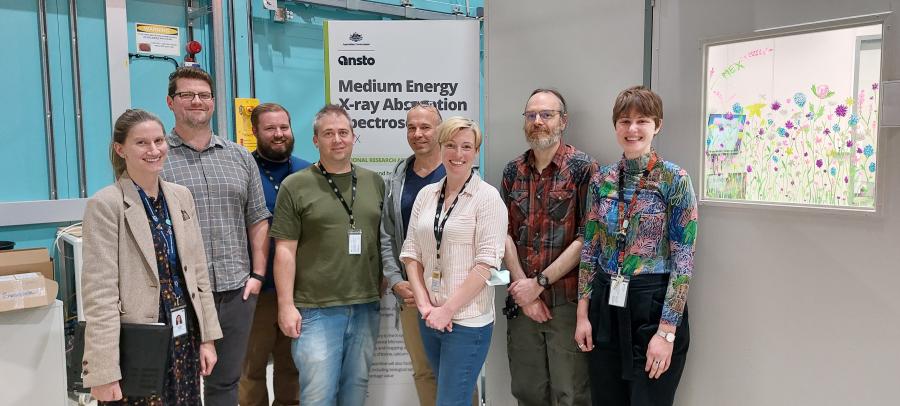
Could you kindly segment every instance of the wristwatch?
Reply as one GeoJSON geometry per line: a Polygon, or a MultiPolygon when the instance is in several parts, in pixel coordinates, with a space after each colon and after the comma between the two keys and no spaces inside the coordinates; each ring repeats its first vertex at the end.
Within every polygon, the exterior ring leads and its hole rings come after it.
{"type": "Polygon", "coordinates": [[[675,334],[670,332],[666,332],[662,330],[658,330],[656,334],[663,338],[668,342],[672,344],[675,340],[675,334]]]}
{"type": "Polygon", "coordinates": [[[251,271],[249,275],[252,278],[257,280],[261,282],[265,282],[265,277],[255,273],[251,271]]]}
{"type": "Polygon", "coordinates": [[[539,285],[545,289],[550,287],[550,283],[548,278],[543,274],[539,272],[536,276],[536,280],[539,285]]]}

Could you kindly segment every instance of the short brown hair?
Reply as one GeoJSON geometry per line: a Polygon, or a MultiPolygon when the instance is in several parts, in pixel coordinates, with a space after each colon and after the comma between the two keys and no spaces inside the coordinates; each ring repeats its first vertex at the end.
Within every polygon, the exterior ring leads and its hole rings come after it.
{"type": "Polygon", "coordinates": [[[657,127],[659,127],[663,116],[663,106],[662,101],[659,95],[651,90],[641,86],[634,86],[621,91],[614,102],[612,119],[614,127],[619,118],[633,111],[647,117],[652,117],[657,127]]]}
{"type": "Polygon", "coordinates": [[[168,96],[173,97],[177,89],[177,79],[197,79],[205,82],[210,86],[210,90],[214,95],[214,86],[212,77],[205,71],[196,67],[179,67],[169,75],[168,92],[168,96]]]}
{"type": "Polygon", "coordinates": [[[291,119],[290,114],[284,107],[279,104],[275,103],[263,103],[253,108],[250,118],[251,123],[253,131],[256,132],[259,123],[259,119],[262,114],[273,112],[283,112],[287,115],[289,123],[291,123],[291,119]]]}
{"type": "Polygon", "coordinates": [[[327,115],[331,114],[341,116],[345,116],[349,123],[350,123],[351,133],[353,132],[352,120],[348,112],[344,108],[339,105],[335,104],[327,104],[317,112],[314,119],[313,125],[314,135],[317,135],[319,130],[319,123],[322,118],[327,115]]]}
{"type": "Polygon", "coordinates": [[[450,140],[458,132],[465,129],[471,129],[475,136],[475,145],[476,149],[480,148],[482,141],[482,133],[477,122],[460,116],[454,116],[443,121],[437,128],[439,143],[442,145],[450,140]]]}
{"type": "Polygon", "coordinates": [[[109,148],[109,155],[115,178],[119,178],[126,170],[126,163],[124,159],[115,152],[115,144],[124,144],[127,139],[129,132],[137,125],[147,121],[153,121],[159,124],[161,128],[165,128],[161,121],[156,115],[141,109],[128,109],[120,115],[114,123],[112,137],[109,148]]]}

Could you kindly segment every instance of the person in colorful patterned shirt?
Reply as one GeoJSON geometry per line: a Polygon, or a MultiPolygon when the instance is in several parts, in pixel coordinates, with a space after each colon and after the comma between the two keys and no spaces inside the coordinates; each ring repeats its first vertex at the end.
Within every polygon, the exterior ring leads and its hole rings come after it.
{"type": "Polygon", "coordinates": [[[624,151],[621,161],[601,168],[590,187],[579,276],[579,298],[575,339],[582,351],[590,351],[590,373],[594,405],[671,405],[685,364],[689,341],[687,294],[693,271],[693,261],[698,215],[695,195],[687,172],[673,163],[662,160],[651,146],[652,139],[660,131],[663,116],[662,101],[657,94],[639,85],[622,91],[614,103],[613,118],[617,141],[624,151]]]}
{"type": "Polygon", "coordinates": [[[520,405],[590,405],[588,357],[579,351],[572,339],[576,318],[578,264],[582,245],[582,230],[588,186],[598,167],[597,162],[590,156],[561,141],[568,119],[565,100],[557,90],[537,89],[532,92],[525,107],[524,132],[531,149],[506,165],[501,185],[503,197],[509,212],[504,261],[509,269],[513,280],[508,291],[526,317],[511,318],[508,323],[508,352],[511,377],[511,390],[520,405]]]}

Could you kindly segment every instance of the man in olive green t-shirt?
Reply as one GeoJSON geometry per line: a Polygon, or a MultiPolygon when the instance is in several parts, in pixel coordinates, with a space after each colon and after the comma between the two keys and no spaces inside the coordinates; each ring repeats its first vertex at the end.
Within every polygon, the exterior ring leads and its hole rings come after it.
{"type": "Polygon", "coordinates": [[[378,235],[384,190],[383,180],[377,173],[352,165],[351,158],[355,138],[348,113],[338,105],[327,105],[315,115],[313,141],[320,153],[320,162],[288,177],[283,181],[276,200],[275,214],[270,233],[276,242],[274,272],[278,304],[278,324],[284,334],[293,338],[292,357],[300,372],[300,403],[308,405],[331,404],[361,405],[365,403],[369,372],[379,331],[380,313],[381,260],[378,235]]]}

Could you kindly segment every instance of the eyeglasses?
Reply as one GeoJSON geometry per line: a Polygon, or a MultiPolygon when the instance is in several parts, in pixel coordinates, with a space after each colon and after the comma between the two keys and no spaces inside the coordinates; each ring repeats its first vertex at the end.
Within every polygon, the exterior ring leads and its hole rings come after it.
{"type": "Polygon", "coordinates": [[[527,121],[532,122],[536,120],[539,115],[542,121],[546,121],[552,119],[562,112],[558,110],[543,110],[538,112],[527,112],[523,113],[523,115],[527,121]]]}
{"type": "Polygon", "coordinates": [[[188,102],[193,101],[195,97],[199,97],[203,101],[207,101],[213,99],[213,94],[210,92],[202,92],[198,93],[194,92],[176,92],[171,96],[177,97],[183,101],[188,102]]]}

